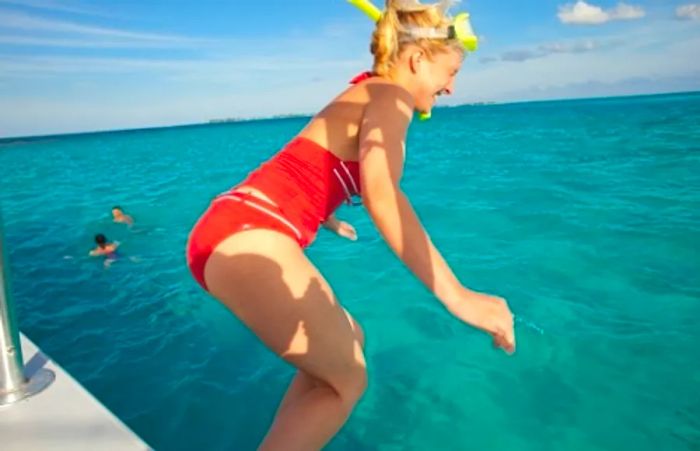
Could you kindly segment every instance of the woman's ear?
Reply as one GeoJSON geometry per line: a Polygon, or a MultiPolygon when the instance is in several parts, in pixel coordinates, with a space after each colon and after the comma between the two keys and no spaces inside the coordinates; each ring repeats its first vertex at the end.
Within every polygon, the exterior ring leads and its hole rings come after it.
{"type": "Polygon", "coordinates": [[[425,58],[425,54],[423,50],[417,48],[413,50],[409,57],[409,65],[411,72],[415,74],[419,71],[420,66],[423,62],[425,58]]]}

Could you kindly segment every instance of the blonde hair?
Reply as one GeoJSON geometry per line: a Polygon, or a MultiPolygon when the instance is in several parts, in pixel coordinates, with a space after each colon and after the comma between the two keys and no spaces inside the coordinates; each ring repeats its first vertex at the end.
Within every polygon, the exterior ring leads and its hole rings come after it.
{"type": "Polygon", "coordinates": [[[450,48],[463,50],[458,41],[451,39],[410,38],[405,32],[406,27],[440,28],[449,26],[451,22],[450,18],[445,15],[442,9],[433,6],[418,10],[400,10],[400,0],[387,0],[385,10],[377,25],[372,37],[370,50],[374,57],[373,73],[382,76],[387,75],[395,63],[402,50],[409,44],[417,45],[423,49],[429,57],[438,52],[443,52],[450,48]]]}

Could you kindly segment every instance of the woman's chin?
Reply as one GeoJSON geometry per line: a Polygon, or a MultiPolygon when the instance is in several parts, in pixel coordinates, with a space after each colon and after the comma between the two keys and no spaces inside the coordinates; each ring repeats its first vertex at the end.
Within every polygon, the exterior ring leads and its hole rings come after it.
{"type": "Polygon", "coordinates": [[[430,100],[430,101],[421,102],[421,103],[416,105],[416,111],[423,114],[428,113],[431,111],[434,105],[434,101],[430,100]]]}

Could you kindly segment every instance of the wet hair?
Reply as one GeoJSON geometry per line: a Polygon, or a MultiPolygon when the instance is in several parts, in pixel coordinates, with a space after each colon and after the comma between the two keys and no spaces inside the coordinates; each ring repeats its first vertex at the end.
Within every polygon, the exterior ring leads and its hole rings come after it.
{"type": "Polygon", "coordinates": [[[114,206],[113,205],[112,210],[119,210],[123,212],[123,210],[120,206],[116,205],[118,206],[114,206]]]}
{"type": "Polygon", "coordinates": [[[95,236],[95,241],[100,247],[104,247],[107,243],[107,239],[105,235],[103,234],[98,234],[96,235],[95,236]]]}
{"type": "Polygon", "coordinates": [[[450,49],[455,49],[461,52],[462,48],[459,42],[453,39],[442,39],[412,38],[403,32],[406,26],[411,26],[431,28],[438,28],[450,26],[451,20],[438,6],[429,7],[420,10],[406,11],[400,9],[400,0],[387,0],[385,10],[374,31],[370,48],[371,52],[374,56],[373,72],[378,75],[383,76],[387,75],[403,50],[409,44],[414,44],[423,49],[429,58],[436,53],[444,52],[450,49]]]}

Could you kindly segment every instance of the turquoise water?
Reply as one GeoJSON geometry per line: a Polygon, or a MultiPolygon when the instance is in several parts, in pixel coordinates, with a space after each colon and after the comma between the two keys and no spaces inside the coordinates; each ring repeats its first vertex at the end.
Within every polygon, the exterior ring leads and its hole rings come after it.
{"type": "MultiPolygon", "coordinates": [[[[346,306],[363,325],[368,338],[369,389],[348,423],[327,449],[428,450],[477,449],[502,450],[698,450],[700,444],[700,93],[681,95],[466,107],[437,110],[432,121],[411,126],[405,187],[437,245],[467,286],[505,296],[517,316],[518,351],[512,358],[493,350],[487,337],[452,319],[385,248],[362,209],[341,209],[339,215],[357,226],[361,240],[354,244],[323,232],[309,252],[346,306]]],[[[236,319],[199,289],[185,268],[183,250],[187,233],[212,196],[230,186],[270,155],[304,125],[304,118],[243,123],[6,141],[0,142],[0,198],[20,328],[157,450],[236,450],[255,449],[292,374],[290,368],[266,351],[236,319]],[[108,269],[87,254],[98,231],[122,243],[122,257],[108,269]],[[109,209],[118,203],[137,220],[133,230],[110,222],[109,209]]]]}

